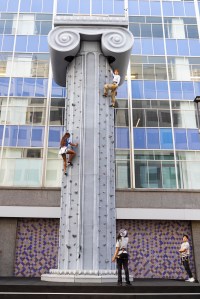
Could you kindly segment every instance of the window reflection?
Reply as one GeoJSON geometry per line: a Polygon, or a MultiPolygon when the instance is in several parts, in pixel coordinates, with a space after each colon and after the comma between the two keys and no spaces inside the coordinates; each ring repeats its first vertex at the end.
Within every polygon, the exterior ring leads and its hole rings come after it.
{"type": "Polygon", "coordinates": [[[115,126],[127,126],[129,125],[128,114],[128,109],[121,109],[117,108],[119,109],[115,109],[115,126]]]}
{"type": "Polygon", "coordinates": [[[176,188],[175,164],[173,160],[174,158],[173,152],[148,151],[135,151],[135,184],[136,188],[176,188]]]}
{"type": "Polygon", "coordinates": [[[0,18],[0,34],[8,34],[29,35],[47,35],[51,29],[52,27],[52,14],[46,14],[28,13],[24,13],[26,14],[21,13],[18,15],[15,13],[1,13],[0,18]]]}
{"type": "Polygon", "coordinates": [[[130,158],[129,151],[116,151],[116,188],[130,188],[130,158]]]}
{"type": "Polygon", "coordinates": [[[28,98],[17,98],[11,97],[8,103],[8,109],[7,114],[6,114],[7,106],[7,99],[5,98],[0,98],[1,111],[0,122],[3,123],[11,124],[26,125],[26,124],[31,125],[44,125],[45,123],[46,111],[45,102],[46,104],[46,99],[28,98]],[[7,116],[7,117],[5,120],[6,115],[7,116]]]}
{"type": "MultiPolygon", "coordinates": [[[[171,127],[171,116],[169,104],[169,101],[150,100],[148,101],[142,100],[133,101],[133,127],[171,127]]],[[[197,128],[197,119],[195,107],[193,102],[185,101],[172,101],[172,108],[173,126],[179,128],[197,128]]]]}
{"type": "Polygon", "coordinates": [[[30,54],[26,53],[20,54],[16,53],[12,61],[12,57],[11,54],[7,53],[1,53],[0,56],[0,76],[26,77],[48,77],[49,71],[49,54],[44,54],[36,53],[30,54]]]}
{"type": "Polygon", "coordinates": [[[15,159],[8,159],[4,158],[6,159],[2,159],[2,163],[0,171],[0,184],[3,186],[14,186],[37,187],[41,186],[42,166],[42,160],[40,159],[33,159],[35,160],[29,159],[21,159],[23,158],[15,159]]]}
{"type": "MultiPolygon", "coordinates": [[[[135,55],[131,55],[131,77],[134,81],[134,79],[145,79],[152,80],[150,79],[161,80],[167,80],[167,72],[166,65],[168,69],[169,80],[192,81],[200,81],[200,57],[193,57],[181,56],[183,57],[175,56],[167,56],[167,66],[166,64],[164,56],[147,56],[143,55],[141,56],[135,55]]],[[[181,46],[180,44],[180,51],[185,45],[181,46]]]]}

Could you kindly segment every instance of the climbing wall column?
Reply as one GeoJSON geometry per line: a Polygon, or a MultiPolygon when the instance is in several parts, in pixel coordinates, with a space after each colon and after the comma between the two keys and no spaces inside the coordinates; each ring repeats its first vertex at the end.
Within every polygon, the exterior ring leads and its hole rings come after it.
{"type": "MultiPolygon", "coordinates": [[[[112,262],[112,256],[115,250],[116,225],[115,212],[115,181],[114,158],[114,109],[109,106],[112,99],[103,97],[104,84],[112,81],[111,67],[108,62],[113,63],[113,68],[117,67],[121,68],[121,82],[123,82],[133,41],[131,33],[124,28],[86,27],[57,27],[49,33],[49,40],[54,77],[60,86],[66,85],[67,92],[65,121],[66,129],[71,135],[73,143],[79,143],[78,148],[75,149],[77,154],[73,161],[74,167],[68,166],[67,176],[63,176],[61,191],[61,206],[60,237],[58,259],[58,269],[51,269],[49,274],[42,275],[43,280],[63,281],[100,282],[116,280],[115,266],[112,262]]],[[[70,17],[69,22],[78,22],[70,17]]],[[[115,24],[112,20],[108,20],[111,24],[115,24]]]]}
{"type": "Polygon", "coordinates": [[[80,270],[87,269],[91,270],[108,269],[112,269],[111,258],[115,248],[115,214],[114,177],[114,110],[109,107],[109,99],[102,97],[104,83],[109,74],[109,66],[106,61],[106,58],[102,55],[99,42],[82,42],[79,54],[69,66],[67,74],[67,108],[66,119],[67,123],[66,130],[72,132],[73,143],[78,141],[79,145],[77,158],[75,159],[73,168],[69,167],[68,176],[63,178],[62,197],[61,234],[59,260],[59,269],[76,269],[80,270]]]}

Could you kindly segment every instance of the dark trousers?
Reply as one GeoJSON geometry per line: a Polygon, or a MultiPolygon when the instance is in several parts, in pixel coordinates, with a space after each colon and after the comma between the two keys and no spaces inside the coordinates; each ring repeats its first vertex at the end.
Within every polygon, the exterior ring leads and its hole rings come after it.
{"type": "Polygon", "coordinates": [[[117,262],[118,276],[118,282],[122,282],[122,266],[123,266],[125,273],[125,278],[127,283],[131,282],[129,280],[128,260],[129,259],[123,259],[117,258],[117,262]]]}
{"type": "Polygon", "coordinates": [[[190,269],[189,263],[189,259],[187,258],[183,258],[182,261],[182,263],[190,279],[191,278],[193,277],[192,273],[190,269]]]}

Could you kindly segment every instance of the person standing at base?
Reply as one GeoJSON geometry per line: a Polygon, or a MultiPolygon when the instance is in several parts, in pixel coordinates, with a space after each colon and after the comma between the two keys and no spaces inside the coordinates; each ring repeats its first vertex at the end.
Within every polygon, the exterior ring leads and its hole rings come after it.
{"type": "Polygon", "coordinates": [[[188,235],[183,235],[183,243],[181,245],[181,249],[180,247],[179,252],[181,257],[181,261],[189,277],[190,278],[185,281],[189,282],[195,282],[195,280],[190,269],[189,262],[190,248],[188,240],[188,235]]]}
{"type": "Polygon", "coordinates": [[[114,71],[114,74],[112,71],[113,78],[113,82],[109,84],[105,84],[104,87],[104,92],[103,96],[106,97],[108,96],[108,91],[111,90],[111,102],[112,102],[110,106],[114,108],[115,106],[115,101],[116,91],[120,82],[120,77],[119,72],[116,68],[114,71]]]}
{"type": "Polygon", "coordinates": [[[67,175],[67,164],[71,166],[73,166],[72,162],[71,162],[73,158],[74,158],[76,154],[74,150],[70,149],[69,146],[73,146],[77,147],[78,145],[78,143],[72,143],[70,139],[70,133],[66,132],[63,136],[60,143],[60,147],[59,154],[62,156],[63,160],[63,166],[64,174],[67,175]],[[66,156],[68,153],[69,157],[68,162],[66,156]]]}
{"type": "Polygon", "coordinates": [[[128,241],[128,234],[126,230],[125,229],[121,229],[118,236],[117,235],[116,249],[114,254],[112,258],[112,262],[113,262],[117,261],[118,279],[118,285],[122,286],[122,265],[123,267],[125,272],[126,286],[131,285],[129,278],[128,261],[128,255],[127,251],[128,241]]]}

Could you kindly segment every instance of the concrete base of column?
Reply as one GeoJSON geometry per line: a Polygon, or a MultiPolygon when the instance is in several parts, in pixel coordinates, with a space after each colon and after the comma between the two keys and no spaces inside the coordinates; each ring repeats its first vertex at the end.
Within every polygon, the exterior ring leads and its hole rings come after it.
{"type": "MultiPolygon", "coordinates": [[[[96,271],[90,270],[85,270],[80,273],[80,271],[74,270],[65,270],[51,269],[49,274],[43,274],[40,279],[44,281],[61,282],[84,283],[100,283],[117,282],[118,277],[117,275],[117,271],[115,270],[107,270],[109,271],[103,270],[96,271]]],[[[130,281],[133,281],[133,277],[131,275],[130,277],[130,281]]],[[[126,276],[122,275],[123,279],[123,281],[125,281],[125,277],[126,276]]]]}

